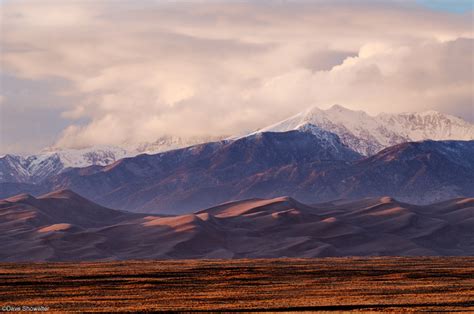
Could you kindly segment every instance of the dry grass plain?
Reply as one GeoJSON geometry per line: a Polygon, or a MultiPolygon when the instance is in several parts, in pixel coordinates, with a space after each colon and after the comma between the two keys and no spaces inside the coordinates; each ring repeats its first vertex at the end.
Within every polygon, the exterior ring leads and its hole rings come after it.
{"type": "Polygon", "coordinates": [[[365,311],[369,310],[386,311],[412,310],[417,311],[474,311],[474,258],[349,258],[210,260],[134,261],[68,263],[0,263],[0,306],[46,306],[52,311],[116,311],[241,310],[290,311],[295,310],[350,311],[365,311]]]}

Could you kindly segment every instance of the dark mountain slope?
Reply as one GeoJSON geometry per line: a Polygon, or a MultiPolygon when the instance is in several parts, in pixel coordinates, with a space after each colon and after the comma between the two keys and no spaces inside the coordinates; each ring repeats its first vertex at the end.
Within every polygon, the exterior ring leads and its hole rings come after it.
{"type": "Polygon", "coordinates": [[[51,189],[69,188],[102,204],[112,207],[142,211],[184,212],[241,197],[262,196],[288,194],[308,174],[298,169],[307,169],[309,165],[313,171],[339,166],[360,158],[358,154],[350,150],[339,142],[337,137],[321,138],[309,133],[294,131],[283,133],[263,133],[233,141],[212,143],[205,144],[155,155],[144,155],[121,160],[109,166],[93,170],[83,169],[73,169],[53,178],[49,182],[51,189]],[[286,169],[296,168],[289,176],[286,169]]]}
{"type": "MultiPolygon", "coordinates": [[[[337,169],[328,173],[329,183],[336,192],[335,197],[358,198],[372,196],[390,195],[401,200],[417,203],[428,203],[458,196],[474,196],[474,141],[425,141],[400,144],[386,149],[371,157],[356,162],[350,167],[337,169]]],[[[320,194],[315,191],[319,198],[327,199],[324,194],[320,194]]]]}

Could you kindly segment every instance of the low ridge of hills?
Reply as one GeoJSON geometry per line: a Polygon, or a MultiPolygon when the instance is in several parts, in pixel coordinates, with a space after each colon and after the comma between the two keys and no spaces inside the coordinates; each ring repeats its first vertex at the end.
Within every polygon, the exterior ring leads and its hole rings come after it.
{"type": "Polygon", "coordinates": [[[250,199],[226,203],[186,215],[165,216],[131,213],[102,207],[68,190],[60,190],[38,197],[22,194],[0,201],[0,240],[4,248],[0,253],[0,261],[69,261],[143,259],[236,258],[357,256],[426,256],[433,255],[466,256],[474,254],[474,198],[460,198],[425,206],[407,204],[388,197],[368,198],[355,201],[341,201],[307,205],[287,196],[270,199],[250,199]]]}

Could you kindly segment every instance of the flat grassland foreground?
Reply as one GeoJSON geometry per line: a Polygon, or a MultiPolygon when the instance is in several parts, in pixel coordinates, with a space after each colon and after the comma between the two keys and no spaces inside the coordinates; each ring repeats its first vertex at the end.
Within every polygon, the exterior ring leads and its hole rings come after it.
{"type": "Polygon", "coordinates": [[[474,311],[474,257],[458,258],[346,258],[290,259],[213,260],[127,261],[111,262],[0,264],[0,307],[47,307],[51,311],[107,311],[172,310],[262,310],[275,311],[308,310],[409,310],[474,311]]]}

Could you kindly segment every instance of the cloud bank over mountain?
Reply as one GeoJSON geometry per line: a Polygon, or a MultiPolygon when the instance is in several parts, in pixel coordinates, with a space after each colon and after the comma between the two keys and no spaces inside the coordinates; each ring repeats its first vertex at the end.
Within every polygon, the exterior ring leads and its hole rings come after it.
{"type": "Polygon", "coordinates": [[[145,1],[136,2],[80,1],[63,2],[55,1],[10,1],[2,3],[1,70],[3,86],[0,101],[2,125],[1,153],[17,150],[36,149],[57,139],[56,145],[75,148],[99,144],[151,141],[162,135],[195,136],[214,134],[239,134],[278,121],[313,105],[325,108],[336,103],[371,113],[427,110],[432,109],[460,116],[474,122],[473,101],[473,47],[472,12],[458,14],[436,11],[402,2],[325,2],[265,2],[257,4],[245,3],[195,2],[180,3],[145,1]],[[14,135],[19,125],[23,130],[21,135],[14,135]]]}

